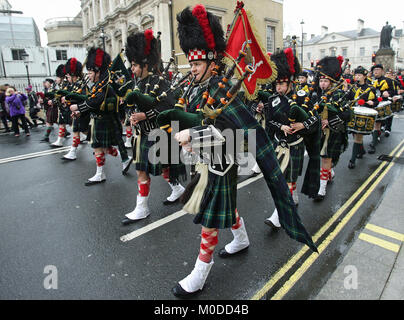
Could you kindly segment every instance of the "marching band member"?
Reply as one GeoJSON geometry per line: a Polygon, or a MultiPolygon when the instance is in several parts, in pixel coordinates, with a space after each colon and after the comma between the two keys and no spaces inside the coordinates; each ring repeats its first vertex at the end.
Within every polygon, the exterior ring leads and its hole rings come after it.
{"type": "MultiPolygon", "coordinates": [[[[367,70],[360,66],[354,70],[355,84],[351,89],[347,97],[351,101],[360,99],[364,102],[359,104],[369,108],[375,108],[378,103],[373,87],[368,84],[366,80],[367,78],[367,70]]],[[[349,162],[348,169],[354,169],[357,158],[361,159],[366,152],[363,145],[363,135],[358,133],[354,133],[354,142],[352,150],[352,156],[349,162]]]]}
{"type": "Polygon", "coordinates": [[[295,88],[295,92],[299,92],[297,91],[303,90],[308,94],[310,94],[310,86],[307,81],[308,81],[308,73],[304,71],[302,71],[298,76],[298,82],[295,88]]]}
{"type": "Polygon", "coordinates": [[[136,140],[134,144],[134,154],[133,158],[136,166],[138,181],[138,191],[137,200],[135,209],[126,215],[121,224],[127,225],[150,216],[150,211],[148,203],[151,181],[150,175],[156,176],[163,175],[164,179],[168,182],[172,190],[171,195],[163,202],[166,206],[177,202],[183,193],[185,189],[179,182],[179,178],[186,175],[185,167],[183,164],[168,166],[164,166],[160,163],[153,163],[148,159],[150,149],[155,143],[147,138],[152,130],[157,128],[156,119],[159,112],[172,108],[175,102],[171,92],[162,102],[157,102],[145,112],[141,112],[142,106],[142,102],[135,99],[135,95],[155,96],[159,95],[162,91],[167,91],[171,84],[165,79],[154,73],[157,69],[160,60],[157,39],[153,36],[153,30],[149,29],[144,32],[140,32],[128,37],[126,48],[126,54],[132,66],[136,88],[126,96],[126,100],[128,107],[132,107],[132,113],[130,117],[131,124],[135,125],[137,132],[136,140]]]}
{"type": "Polygon", "coordinates": [[[108,68],[111,61],[110,55],[101,49],[92,47],[88,52],[86,66],[89,78],[93,85],[88,96],[71,93],[71,97],[79,99],[81,95],[86,99],[78,104],[73,104],[70,108],[76,118],[90,112],[92,121],[91,128],[91,146],[94,150],[97,168],[96,174],[87,181],[84,185],[89,186],[107,181],[104,168],[106,154],[116,157],[119,152],[112,145],[117,145],[116,136],[115,118],[117,117],[118,110],[118,99],[113,89],[109,84],[109,73],[108,68]]]}
{"type": "MultiPolygon", "coordinates": [[[[244,138],[247,139],[249,128],[256,131],[256,157],[279,212],[281,223],[291,237],[301,234],[300,241],[307,243],[312,249],[316,250],[298,217],[293,200],[279,167],[272,145],[265,131],[256,121],[246,107],[236,95],[237,86],[233,85],[226,94],[225,90],[220,88],[226,87],[214,73],[218,56],[225,48],[224,32],[218,19],[201,5],[197,5],[191,10],[189,6],[177,15],[180,45],[187,57],[196,83],[192,88],[182,106],[185,110],[173,109],[160,113],[157,120],[162,129],[168,127],[172,121],[179,120],[180,131],[174,136],[186,150],[196,150],[199,140],[201,145],[209,144],[213,135],[219,141],[223,141],[219,130],[230,129],[234,131],[241,128],[244,132],[244,138]],[[208,106],[214,100],[219,101],[222,107],[212,105],[213,109],[208,106]],[[289,229],[292,225],[301,230],[296,233],[289,229]],[[232,93],[235,100],[226,100],[232,93]],[[200,109],[194,113],[184,111],[200,109]],[[208,94],[212,100],[206,101],[208,94]],[[217,91],[217,97],[213,97],[217,91]]],[[[249,247],[249,241],[244,222],[236,210],[237,188],[237,166],[234,161],[235,157],[233,153],[212,153],[208,158],[197,163],[197,173],[187,188],[184,199],[184,211],[195,214],[194,223],[202,224],[202,236],[199,255],[196,261],[193,271],[173,288],[173,294],[179,297],[188,297],[202,289],[213,264],[213,253],[218,242],[219,229],[231,229],[234,239],[219,252],[219,256],[224,257],[233,256],[249,247]],[[212,155],[222,160],[217,162],[212,162],[212,155]]],[[[249,66],[246,72],[254,72],[249,66]]],[[[236,84],[241,85],[240,79],[236,84]]]]}
{"type": "MultiPolygon", "coordinates": [[[[384,67],[380,64],[375,64],[371,70],[375,78],[373,86],[376,90],[376,94],[377,98],[382,98],[385,102],[391,97],[395,95],[394,85],[392,79],[386,78],[384,75],[384,67]]],[[[376,146],[378,143],[379,133],[381,129],[381,121],[376,121],[375,128],[372,134],[372,142],[369,147],[368,153],[373,155],[376,151],[376,146]]],[[[385,136],[389,137],[391,130],[392,121],[392,117],[385,120],[385,136]]]]}
{"type": "MultiPolygon", "coordinates": [[[[302,174],[305,149],[305,145],[304,136],[319,131],[319,118],[313,113],[310,117],[306,111],[308,102],[308,91],[302,89],[295,93],[293,90],[293,82],[296,76],[300,71],[300,64],[298,60],[294,55],[292,49],[289,48],[279,53],[271,55],[271,59],[277,66],[278,74],[275,87],[277,94],[269,98],[268,103],[266,121],[266,127],[270,128],[274,133],[273,144],[283,173],[296,206],[298,203],[297,179],[302,174]]],[[[317,194],[319,183],[320,159],[318,146],[317,159],[317,166],[309,166],[312,170],[312,174],[307,175],[313,179],[308,183],[315,186],[312,193],[307,195],[314,197],[317,194]]],[[[278,213],[277,208],[271,216],[265,220],[266,224],[274,228],[280,228],[278,213]]]]}
{"type": "Polygon", "coordinates": [[[319,76],[316,91],[321,92],[321,96],[317,97],[319,108],[318,112],[321,115],[323,132],[321,140],[321,149],[322,165],[320,179],[320,188],[317,196],[314,200],[319,201],[323,200],[326,194],[327,183],[333,179],[335,174],[332,169],[338,164],[341,153],[345,151],[348,145],[348,136],[346,126],[351,117],[351,111],[342,108],[345,104],[344,100],[340,101],[346,93],[339,87],[343,84],[337,84],[341,77],[342,71],[341,66],[343,61],[342,57],[326,57],[319,61],[316,67],[319,76]]]}

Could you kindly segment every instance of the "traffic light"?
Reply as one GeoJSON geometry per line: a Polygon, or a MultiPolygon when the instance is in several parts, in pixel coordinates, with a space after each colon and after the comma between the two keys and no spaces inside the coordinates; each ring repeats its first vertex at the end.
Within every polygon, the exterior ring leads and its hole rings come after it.
{"type": "Polygon", "coordinates": [[[375,64],[376,62],[376,55],[374,52],[372,55],[372,63],[375,64]]]}

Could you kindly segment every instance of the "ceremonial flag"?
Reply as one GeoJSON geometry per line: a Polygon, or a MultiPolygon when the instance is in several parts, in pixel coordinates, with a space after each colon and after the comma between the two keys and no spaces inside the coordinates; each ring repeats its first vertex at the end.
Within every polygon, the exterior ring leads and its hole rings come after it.
{"type": "Polygon", "coordinates": [[[255,72],[244,80],[243,85],[246,96],[249,100],[253,100],[257,97],[258,89],[258,84],[264,84],[276,80],[277,72],[275,64],[271,61],[266,53],[262,48],[251,23],[252,19],[250,14],[244,10],[242,2],[238,2],[236,10],[236,16],[233,24],[228,31],[227,46],[225,52],[224,62],[229,66],[233,65],[239,54],[240,49],[248,54],[238,65],[236,71],[236,75],[240,78],[247,64],[251,64],[255,72]]]}

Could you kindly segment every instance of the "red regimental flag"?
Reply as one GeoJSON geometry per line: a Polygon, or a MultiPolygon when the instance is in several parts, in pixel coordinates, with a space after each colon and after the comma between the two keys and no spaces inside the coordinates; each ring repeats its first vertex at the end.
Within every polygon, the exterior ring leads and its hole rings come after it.
{"type": "Polygon", "coordinates": [[[261,45],[253,31],[254,29],[251,25],[250,20],[252,21],[251,17],[243,8],[239,12],[233,27],[230,31],[225,52],[225,61],[227,65],[231,66],[237,58],[240,50],[246,52],[247,56],[239,63],[236,74],[240,76],[243,72],[247,64],[251,64],[255,71],[252,75],[245,79],[243,83],[247,98],[251,100],[256,98],[258,90],[257,84],[263,84],[276,80],[277,72],[275,65],[270,60],[268,55],[262,49],[261,45]]]}

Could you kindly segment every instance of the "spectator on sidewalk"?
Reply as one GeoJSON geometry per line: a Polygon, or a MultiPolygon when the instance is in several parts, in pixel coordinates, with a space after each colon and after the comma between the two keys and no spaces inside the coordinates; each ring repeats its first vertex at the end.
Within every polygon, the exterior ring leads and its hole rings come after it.
{"type": "Polygon", "coordinates": [[[17,138],[19,135],[18,119],[20,119],[22,123],[23,128],[27,136],[31,135],[30,134],[29,129],[25,117],[25,110],[23,102],[28,99],[26,95],[16,91],[11,87],[6,90],[6,103],[8,104],[10,111],[10,115],[12,122],[13,129],[17,138]]]}
{"type": "Polygon", "coordinates": [[[0,117],[3,123],[5,130],[5,132],[11,132],[11,131],[8,125],[9,116],[9,112],[5,102],[6,95],[5,94],[7,88],[5,85],[1,85],[3,86],[0,86],[0,117]]]}
{"type": "Polygon", "coordinates": [[[42,122],[42,124],[46,124],[45,120],[39,117],[38,114],[41,108],[38,105],[38,98],[36,93],[32,90],[32,86],[30,85],[24,90],[26,90],[28,99],[29,113],[31,119],[35,127],[37,127],[38,126],[37,121],[38,120],[42,122]]]}

